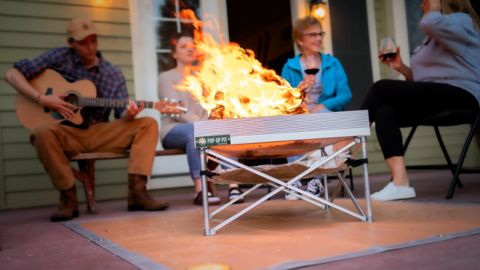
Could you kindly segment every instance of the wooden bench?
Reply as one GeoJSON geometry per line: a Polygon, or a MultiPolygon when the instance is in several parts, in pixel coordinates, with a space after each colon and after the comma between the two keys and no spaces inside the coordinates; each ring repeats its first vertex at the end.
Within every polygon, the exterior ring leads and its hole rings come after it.
{"type": "MultiPolygon", "coordinates": [[[[78,170],[72,166],[72,168],[75,178],[79,180],[83,185],[85,192],[85,196],[87,204],[87,209],[89,213],[93,214],[97,213],[95,198],[95,160],[102,160],[128,158],[130,152],[113,153],[115,152],[94,152],[92,153],[83,153],[70,157],[70,161],[78,161],[78,170]]],[[[159,156],[180,155],[185,154],[184,150],[178,149],[170,149],[166,150],[157,150],[155,156],[159,156]]]]}

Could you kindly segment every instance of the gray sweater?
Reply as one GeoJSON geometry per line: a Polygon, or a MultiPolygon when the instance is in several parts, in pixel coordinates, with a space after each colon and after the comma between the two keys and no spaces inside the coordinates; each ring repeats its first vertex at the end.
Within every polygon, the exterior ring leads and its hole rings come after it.
{"type": "Polygon", "coordinates": [[[463,89],[473,94],[480,104],[480,33],[475,30],[471,17],[465,13],[455,13],[444,15],[438,12],[430,12],[423,17],[420,22],[420,29],[426,34],[428,39],[420,47],[416,49],[411,59],[411,65],[414,81],[429,81],[449,84],[463,89]]]}

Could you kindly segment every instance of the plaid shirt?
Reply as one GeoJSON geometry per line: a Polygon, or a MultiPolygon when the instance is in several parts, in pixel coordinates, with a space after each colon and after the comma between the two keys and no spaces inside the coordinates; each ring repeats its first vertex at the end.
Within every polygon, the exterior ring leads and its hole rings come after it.
{"type": "MultiPolygon", "coordinates": [[[[48,51],[33,60],[24,59],[15,63],[14,66],[17,69],[29,80],[33,79],[46,69],[52,69],[60,73],[67,81],[72,82],[83,79],[91,80],[96,87],[97,93],[97,97],[108,98],[128,99],[128,94],[125,79],[120,69],[116,67],[104,59],[98,51],[98,56],[100,60],[98,65],[88,69],[86,69],[82,63],[80,58],[73,49],[65,47],[66,48],[55,48],[48,51]]],[[[90,123],[101,122],[108,122],[109,116],[111,112],[112,108],[104,108],[99,110],[92,110],[88,120],[90,123]]],[[[115,118],[120,118],[121,114],[125,108],[115,108],[115,118]]]]}

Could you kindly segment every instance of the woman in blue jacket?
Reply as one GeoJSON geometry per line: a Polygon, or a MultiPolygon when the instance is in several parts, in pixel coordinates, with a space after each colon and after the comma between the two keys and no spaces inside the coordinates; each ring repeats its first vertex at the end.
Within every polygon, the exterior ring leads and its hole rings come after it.
{"type": "MultiPolygon", "coordinates": [[[[299,87],[304,88],[307,90],[305,101],[310,113],[337,111],[342,111],[352,98],[351,92],[345,72],[339,60],[333,56],[329,54],[322,53],[324,32],[320,21],[314,17],[310,16],[298,20],[294,23],[292,37],[300,53],[287,61],[282,70],[282,77],[286,79],[292,87],[299,87]]],[[[307,190],[314,194],[320,194],[322,185],[319,179],[314,179],[308,183],[307,190]]],[[[297,199],[294,195],[286,194],[286,199],[290,200],[297,199]]],[[[301,185],[298,180],[296,183],[297,187],[301,185]]]]}
{"type": "Polygon", "coordinates": [[[352,98],[351,92],[345,72],[339,60],[330,54],[321,53],[323,46],[323,40],[325,33],[319,20],[313,17],[309,16],[296,21],[293,27],[293,39],[297,47],[301,53],[293,58],[289,59],[283,68],[282,75],[293,87],[297,87],[301,85],[308,89],[306,101],[310,112],[329,111],[342,111],[352,98]],[[307,74],[308,70],[317,71],[314,69],[318,69],[317,74],[307,74]]]}

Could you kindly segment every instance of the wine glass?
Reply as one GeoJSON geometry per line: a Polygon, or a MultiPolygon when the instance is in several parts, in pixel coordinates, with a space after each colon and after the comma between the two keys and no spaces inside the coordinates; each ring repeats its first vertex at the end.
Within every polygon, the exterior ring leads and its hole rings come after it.
{"type": "MultiPolygon", "coordinates": [[[[318,63],[316,55],[310,55],[305,58],[304,67],[305,68],[304,71],[307,75],[308,76],[315,76],[319,71],[319,63],[318,63]]],[[[311,86],[304,89],[305,93],[308,93],[311,89],[314,86],[311,86]]]]}
{"type": "Polygon", "coordinates": [[[398,53],[397,46],[391,37],[385,37],[381,39],[379,47],[379,58],[384,61],[386,61],[390,68],[389,76],[390,78],[394,78],[398,77],[398,75],[396,71],[391,68],[390,61],[394,59],[398,53]]]}
{"type": "Polygon", "coordinates": [[[315,55],[311,55],[306,57],[305,69],[304,72],[309,75],[314,75],[318,73],[319,71],[319,65],[316,59],[315,55]]]}
{"type": "Polygon", "coordinates": [[[386,37],[381,39],[379,49],[379,57],[384,59],[386,60],[390,60],[394,58],[396,56],[397,52],[397,47],[395,43],[391,37],[386,37]]]}

